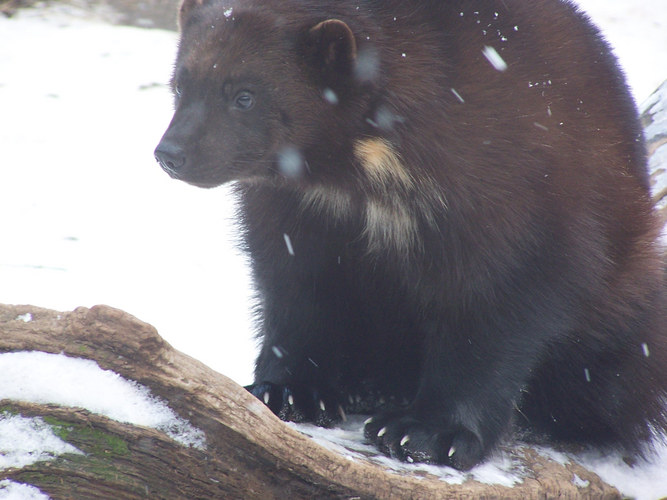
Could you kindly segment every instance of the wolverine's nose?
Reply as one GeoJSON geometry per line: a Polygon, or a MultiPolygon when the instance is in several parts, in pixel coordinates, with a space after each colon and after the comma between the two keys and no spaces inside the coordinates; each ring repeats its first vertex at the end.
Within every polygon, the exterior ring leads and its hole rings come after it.
{"type": "Polygon", "coordinates": [[[155,158],[160,165],[162,169],[166,171],[171,177],[178,178],[178,170],[182,168],[185,165],[186,159],[184,151],[178,146],[172,143],[162,141],[157,147],[154,153],[155,158]]]}

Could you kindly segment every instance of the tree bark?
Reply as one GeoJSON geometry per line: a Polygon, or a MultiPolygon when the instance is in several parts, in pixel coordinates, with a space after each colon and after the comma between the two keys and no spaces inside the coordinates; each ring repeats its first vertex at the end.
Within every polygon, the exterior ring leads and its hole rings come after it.
{"type": "Polygon", "coordinates": [[[667,225],[667,164],[664,159],[667,158],[667,79],[647,100],[648,105],[641,115],[641,122],[644,128],[645,134],[647,155],[649,159],[649,165],[650,181],[653,193],[653,199],[656,204],[662,221],[667,225]]]}
{"type": "Polygon", "coordinates": [[[576,464],[561,465],[528,448],[521,449],[523,466],[527,472],[523,482],[511,488],[484,484],[469,480],[460,485],[451,485],[431,476],[391,472],[362,459],[350,459],[320,446],[281,421],[239,385],[172,347],[159,336],[154,328],[121,311],[104,306],[77,309],[72,312],[59,312],[28,306],[0,306],[0,352],[36,350],[95,360],[100,366],[146,386],[156,395],[164,399],[177,414],[206,433],[206,450],[185,447],[157,430],[120,423],[84,410],[3,400],[0,404],[0,411],[42,417],[66,441],[83,451],[83,455],[65,454],[53,461],[37,463],[23,468],[0,471],[0,478],[33,485],[54,498],[157,498],[254,499],[368,498],[391,499],[486,498],[620,498],[618,491],[602,482],[596,475],[576,464]],[[572,482],[576,475],[589,485],[580,488],[572,482]],[[18,317],[30,313],[32,320],[25,322],[18,317]]]}

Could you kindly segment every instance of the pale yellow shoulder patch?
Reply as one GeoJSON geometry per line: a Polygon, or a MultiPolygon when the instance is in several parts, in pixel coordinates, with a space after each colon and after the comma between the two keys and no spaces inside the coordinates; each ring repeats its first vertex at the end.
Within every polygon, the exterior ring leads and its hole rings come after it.
{"type": "Polygon", "coordinates": [[[377,137],[366,138],[355,141],[354,146],[354,153],[368,179],[374,186],[383,190],[393,190],[397,187],[405,189],[412,189],[414,186],[414,182],[409,172],[404,165],[399,154],[394,148],[391,143],[384,139],[377,137]]]}

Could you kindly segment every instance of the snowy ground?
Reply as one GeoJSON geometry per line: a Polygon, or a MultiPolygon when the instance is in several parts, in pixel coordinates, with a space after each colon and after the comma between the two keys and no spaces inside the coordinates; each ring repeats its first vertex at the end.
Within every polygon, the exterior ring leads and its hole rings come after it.
{"type": "MultiPolygon", "coordinates": [[[[247,266],[233,246],[233,202],[224,188],[205,192],[171,180],[156,165],[151,154],[171,116],[171,101],[166,88],[176,43],[175,33],[109,26],[71,8],[55,6],[23,11],[12,19],[0,18],[0,212],[2,216],[0,254],[0,303],[26,303],[63,310],[103,303],[123,309],[154,325],[171,344],[243,384],[250,382],[255,348],[252,334],[247,266]]],[[[603,28],[627,72],[635,96],[640,103],[667,77],[667,21],[665,0],[582,0],[578,1],[603,28]]],[[[607,460],[603,466],[612,470],[605,480],[621,482],[625,493],[648,499],[667,495],[667,451],[661,465],[633,471],[607,460]]]]}
{"type": "Polygon", "coordinates": [[[177,39],[174,33],[112,26],[49,11],[25,10],[14,19],[0,18],[0,212],[3,216],[0,252],[0,302],[33,304],[63,310],[102,303],[121,308],[155,325],[163,336],[175,346],[242,383],[249,383],[254,349],[248,311],[249,298],[245,262],[233,249],[230,227],[231,201],[223,189],[212,191],[199,190],[171,180],[156,164],[152,153],[171,117],[172,103],[165,85],[169,78],[177,39]]]}

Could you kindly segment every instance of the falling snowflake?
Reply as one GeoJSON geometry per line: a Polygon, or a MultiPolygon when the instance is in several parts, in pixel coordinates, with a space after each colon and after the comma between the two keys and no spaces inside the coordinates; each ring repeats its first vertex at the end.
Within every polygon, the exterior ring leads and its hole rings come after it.
{"type": "Polygon", "coordinates": [[[493,47],[489,46],[484,46],[483,54],[492,66],[498,71],[504,72],[503,71],[507,70],[508,66],[504,60],[493,47]]]}

